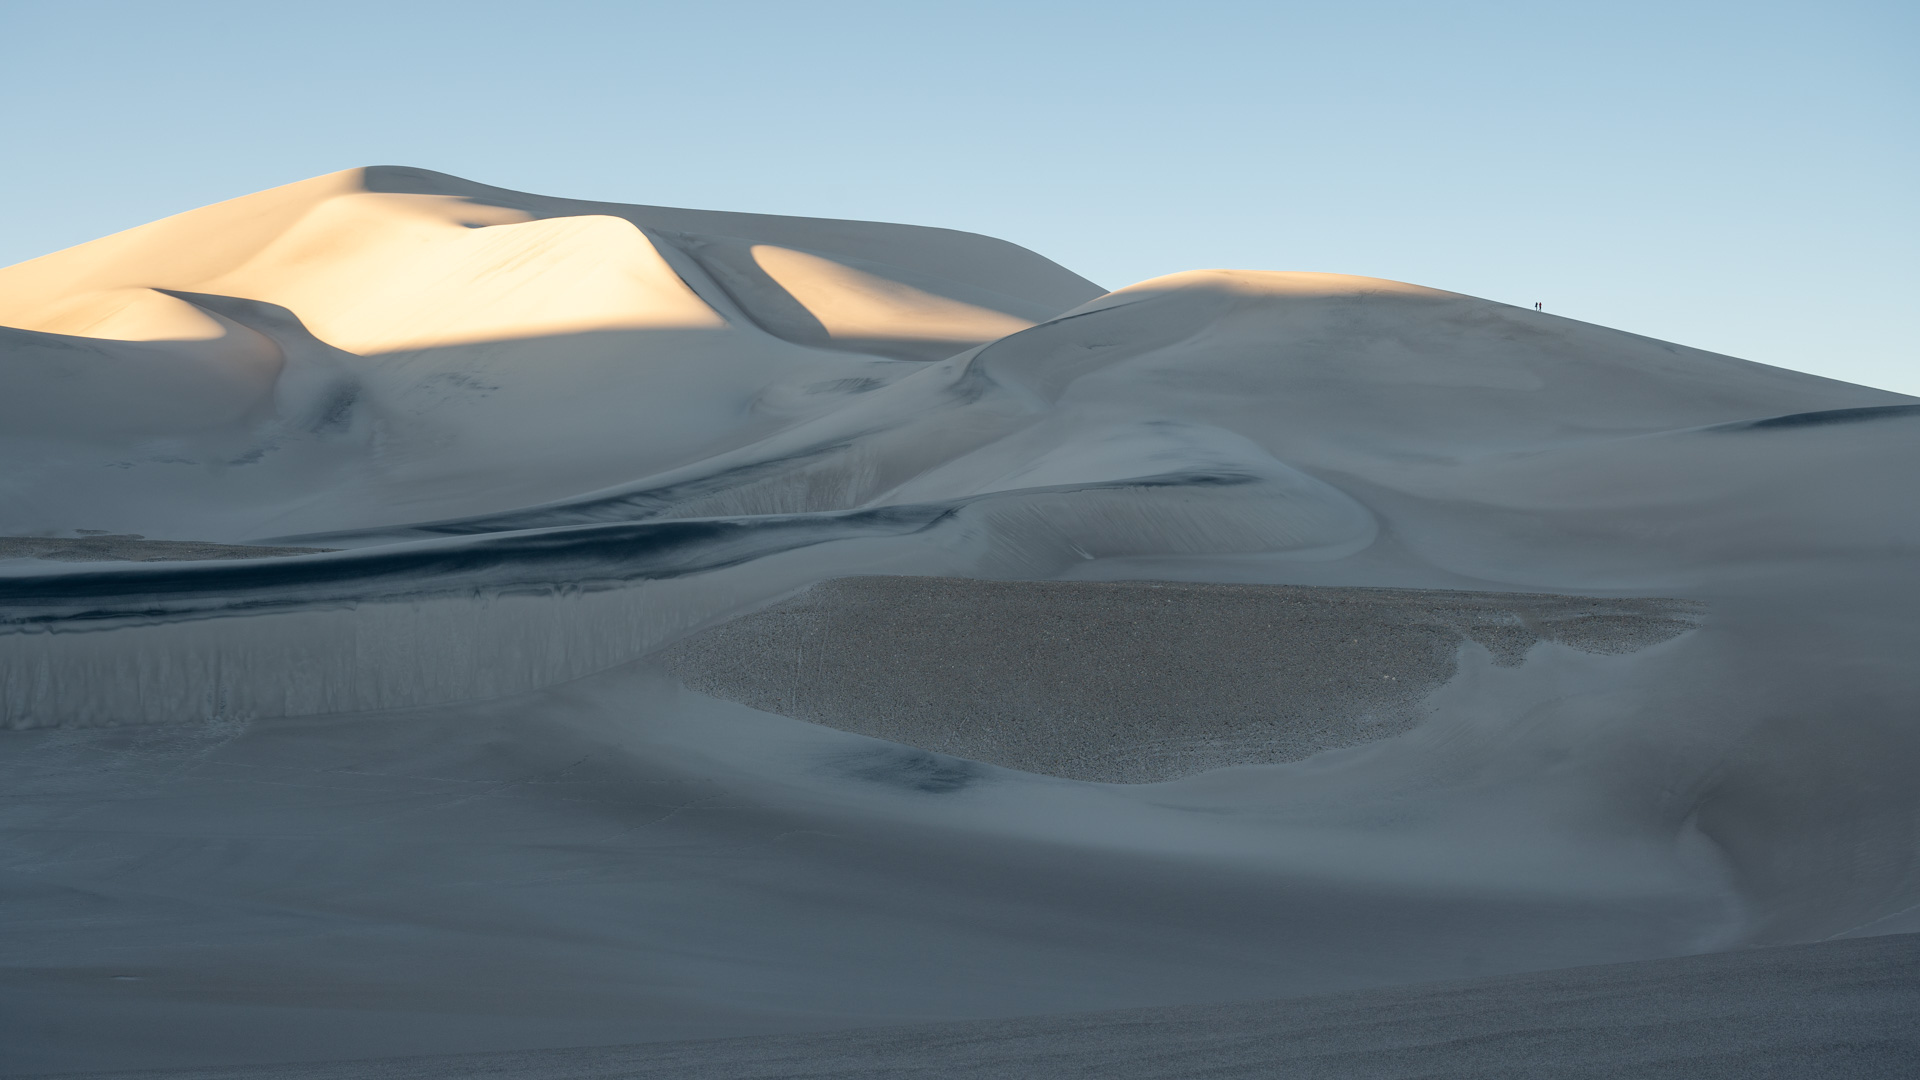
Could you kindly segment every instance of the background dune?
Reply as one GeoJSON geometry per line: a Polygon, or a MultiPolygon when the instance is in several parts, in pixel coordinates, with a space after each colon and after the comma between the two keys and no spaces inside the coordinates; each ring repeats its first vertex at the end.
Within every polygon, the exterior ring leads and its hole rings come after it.
{"type": "Polygon", "coordinates": [[[1014,245],[942,230],[584,203],[510,193],[419,170],[380,167],[339,173],[209,207],[0,271],[0,325],[148,344],[138,347],[87,341],[83,354],[114,357],[113,366],[32,359],[60,342],[20,335],[10,349],[2,397],[49,429],[93,444],[30,457],[44,478],[8,499],[6,531],[64,529],[76,514],[90,527],[175,538],[242,540],[256,535],[486,511],[678,465],[751,440],[904,374],[903,360],[935,359],[1048,317],[1100,292],[1088,282],[1014,245]],[[242,465],[301,478],[276,501],[262,497],[270,482],[207,484],[191,473],[242,465]],[[125,470],[119,483],[74,482],[106,466],[125,470]],[[266,409],[262,380],[289,366],[266,409]]]}

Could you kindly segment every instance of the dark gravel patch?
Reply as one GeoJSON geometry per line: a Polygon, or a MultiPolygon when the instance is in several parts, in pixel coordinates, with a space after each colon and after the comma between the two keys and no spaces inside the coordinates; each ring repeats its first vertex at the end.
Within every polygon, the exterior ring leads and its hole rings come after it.
{"type": "Polygon", "coordinates": [[[1516,664],[1543,638],[1597,653],[1629,653],[1695,627],[1702,609],[1686,601],[1420,590],[1128,582],[1015,582],[919,577],[868,577],[823,582],[789,601],[718,626],[668,649],[662,659],[690,688],[752,707],[955,756],[1067,778],[1115,782],[1156,782],[1228,765],[1289,761],[1398,734],[1421,719],[1420,701],[1454,674],[1457,648],[1471,638],[1503,664],[1516,664]]]}

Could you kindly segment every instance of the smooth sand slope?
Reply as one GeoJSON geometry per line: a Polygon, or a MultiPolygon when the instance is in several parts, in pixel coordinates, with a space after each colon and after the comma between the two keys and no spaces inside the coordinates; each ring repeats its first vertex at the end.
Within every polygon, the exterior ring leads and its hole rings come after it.
{"type": "MultiPolygon", "coordinates": [[[[977,1028],[953,1068],[992,1069],[1021,1038],[1060,1039],[1062,1069],[1092,1061],[1060,1014],[1295,998],[1833,939],[1867,985],[1845,1034],[1776,1032],[1793,1061],[1886,1068],[1913,1048],[1883,1039],[1875,1004],[1912,991],[1910,958],[1847,940],[1920,930],[1920,668],[1919,401],[1428,288],[1332,274],[1196,271],[1108,292],[1013,244],[939,229],[567,201],[385,166],[336,174],[206,208],[0,271],[0,1049],[6,1073],[312,1062],[815,1033],[953,1020],[1036,1024],[977,1028]]],[[[1699,1029],[1649,1056],[1612,1036],[1537,1041],[1480,1014],[1522,991],[1402,1000],[1482,1002],[1431,1030],[1440,1073],[1521,1070],[1592,1052],[1595,1073],[1680,1068],[1699,1029]]],[[[1730,955],[1724,972],[1782,995],[1737,1015],[1745,1026],[1834,1003],[1820,981],[1730,955]]],[[[1391,1076],[1400,1020],[1349,1027],[1332,1004],[1330,1047],[1391,1076]]],[[[1552,984],[1644,1034],[1637,1005],[1590,971],[1552,984]]],[[[1161,1075],[1195,1075],[1211,1060],[1169,1029],[1118,1024],[1166,1050],[1161,1075]]],[[[851,1035],[778,1054],[895,1053],[851,1035]]],[[[1714,1042],[1701,1059],[1728,1070],[1746,1059],[1714,1042]]]]}

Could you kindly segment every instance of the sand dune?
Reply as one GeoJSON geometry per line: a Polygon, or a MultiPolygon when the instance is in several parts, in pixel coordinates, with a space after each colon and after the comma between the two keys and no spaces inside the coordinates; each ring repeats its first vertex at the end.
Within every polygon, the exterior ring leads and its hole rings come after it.
{"type": "MultiPolygon", "coordinates": [[[[1060,1014],[1368,992],[1410,995],[1352,1022],[1379,1027],[1459,1000],[1508,1009],[1527,989],[1404,990],[1428,982],[1534,972],[1574,1002],[1614,977],[1560,969],[1653,959],[1760,980],[1787,1005],[1728,1005],[1750,1029],[1824,997],[1790,965],[1677,956],[1920,930],[1914,605],[1920,604],[1920,401],[1417,285],[1330,274],[1200,270],[1110,291],[1010,243],[942,229],[550,199],[409,168],[342,172],[200,209],[0,271],[0,897],[0,1072],[186,1068],[673,1042],[620,1060],[774,1063],[860,1044],[865,1063],[898,1061],[885,1039],[805,1034],[950,1020],[989,1071],[1012,1039],[1055,1040],[1065,1069],[1093,1061],[1075,1040],[1144,1031],[1179,1076],[1212,1060],[1153,1019],[1071,1022],[1060,1014]],[[771,1059],[711,1042],[740,1036],[791,1037],[771,1059]]],[[[1671,1054],[1636,1057],[1623,1034],[1553,1048],[1478,1018],[1430,1026],[1440,1066],[1463,1074],[1577,1052],[1614,1071],[1749,1061],[1691,1027],[1671,1054]]],[[[1835,1037],[1877,1040],[1853,1058],[1813,1036],[1777,1043],[1799,1061],[1883,1066],[1912,1058],[1871,1007],[1835,1037]]],[[[1886,995],[1911,991],[1904,952],[1840,944],[1886,995]]],[[[1236,1040],[1270,1013],[1239,1005],[1196,1022],[1236,1040]]],[[[1389,1068],[1386,1043],[1329,1036],[1336,1058],[1389,1068]]],[[[1644,1032],[1648,1013],[1617,997],[1607,1032],[1644,1032]]],[[[1262,1042],[1233,1067],[1309,1067],[1262,1042]]],[[[503,1076],[577,1059],[500,1058],[503,1076]]]]}
{"type": "Polygon", "coordinates": [[[411,169],[352,170],[209,207],[0,271],[0,326],[99,338],[66,364],[34,358],[59,343],[15,334],[0,379],[0,400],[41,418],[41,427],[101,444],[44,461],[44,481],[10,501],[4,527],[20,533],[81,526],[216,541],[498,508],[681,464],[760,436],[904,374],[897,356],[933,360],[1030,324],[1098,294],[1098,288],[1035,255],[996,240],[928,229],[583,203],[524,196],[411,169]],[[262,407],[259,368],[284,356],[290,369],[280,384],[321,383],[340,405],[321,431],[304,422],[305,401],[262,407]],[[181,474],[180,464],[280,472],[278,499],[181,474]],[[74,481],[107,466],[126,470],[118,485],[74,481]],[[108,341],[150,342],[144,351],[108,341]]]}

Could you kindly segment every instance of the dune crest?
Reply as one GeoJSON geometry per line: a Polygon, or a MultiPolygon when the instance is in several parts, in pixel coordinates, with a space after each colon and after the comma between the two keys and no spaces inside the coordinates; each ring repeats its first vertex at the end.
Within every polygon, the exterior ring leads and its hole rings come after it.
{"type": "Polygon", "coordinates": [[[1111,295],[1117,297],[1192,289],[1210,289],[1248,297],[1322,299],[1376,295],[1424,296],[1434,298],[1464,298],[1461,294],[1388,279],[1324,272],[1223,269],[1207,269],[1180,272],[1146,280],[1114,291],[1111,295]]]}

